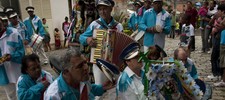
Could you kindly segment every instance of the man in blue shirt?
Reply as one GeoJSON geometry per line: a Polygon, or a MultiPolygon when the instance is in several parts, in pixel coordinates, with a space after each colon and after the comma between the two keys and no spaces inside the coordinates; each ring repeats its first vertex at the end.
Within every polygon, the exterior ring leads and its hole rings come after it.
{"type": "Polygon", "coordinates": [[[0,83],[0,87],[1,85],[4,89],[6,93],[8,100],[16,100],[16,84],[17,80],[21,74],[21,62],[22,58],[24,55],[24,48],[22,38],[18,31],[14,28],[6,26],[6,23],[5,25],[3,24],[8,22],[8,20],[6,14],[2,12],[0,12],[0,57],[4,59],[4,57],[6,57],[5,60],[0,62],[0,78],[1,76],[0,83]]]}
{"type": "Polygon", "coordinates": [[[143,42],[144,47],[144,51],[147,52],[148,47],[149,47],[156,44],[160,46],[162,48],[164,48],[165,42],[165,35],[169,34],[170,33],[171,25],[171,20],[170,15],[167,11],[162,8],[163,4],[163,1],[161,0],[154,0],[153,3],[153,8],[150,9],[146,11],[145,12],[139,26],[139,30],[140,29],[144,31],[145,31],[144,40],[144,44],[143,42]]]}
{"type": "MultiPolygon", "coordinates": [[[[96,47],[97,43],[93,37],[94,34],[97,34],[93,32],[95,29],[107,30],[108,29],[115,29],[120,32],[124,31],[123,30],[123,25],[115,21],[114,19],[111,15],[112,10],[115,4],[113,0],[97,0],[97,7],[100,17],[100,18],[92,22],[83,34],[80,35],[79,39],[81,44],[85,46],[96,47]]],[[[99,68],[94,64],[93,67],[93,71],[95,79],[95,83],[98,84],[102,84],[106,79],[106,78],[99,68]]]]}
{"type": "Polygon", "coordinates": [[[144,86],[142,82],[144,82],[143,79],[143,78],[145,75],[143,70],[142,69],[143,65],[141,61],[140,62],[138,61],[139,59],[140,46],[139,43],[134,42],[127,46],[122,52],[120,56],[120,59],[124,61],[127,66],[124,70],[120,76],[118,80],[116,89],[117,95],[118,96],[123,100],[147,100],[146,96],[144,94],[144,86]]]}
{"type": "Polygon", "coordinates": [[[142,5],[142,3],[138,0],[133,3],[134,9],[135,12],[131,14],[130,18],[128,22],[128,26],[130,30],[135,31],[138,27],[138,15],[137,17],[138,10],[142,5]]]}
{"type": "MultiPolygon", "coordinates": [[[[45,34],[44,28],[42,24],[42,22],[40,18],[34,14],[34,7],[30,6],[29,6],[25,8],[27,9],[26,10],[29,15],[29,17],[27,17],[24,21],[24,23],[27,29],[27,34],[25,38],[26,41],[23,43],[26,45],[30,43],[31,47],[36,43],[31,43],[31,38],[33,34],[37,34],[42,37],[44,38],[45,34]]],[[[43,59],[41,62],[44,62],[42,63],[46,64],[48,63],[48,59],[44,51],[43,46],[42,44],[39,48],[35,48],[34,51],[39,57],[43,59]]]]}

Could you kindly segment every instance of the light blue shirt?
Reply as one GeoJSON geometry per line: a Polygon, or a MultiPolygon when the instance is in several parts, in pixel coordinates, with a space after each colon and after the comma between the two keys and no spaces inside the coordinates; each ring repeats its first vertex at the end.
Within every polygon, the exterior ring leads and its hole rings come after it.
{"type": "Polygon", "coordinates": [[[32,25],[33,23],[33,25],[35,29],[35,31],[38,31],[38,34],[43,37],[45,36],[45,34],[44,27],[43,27],[41,19],[37,16],[35,14],[35,16],[32,20],[32,22],[31,24],[30,17],[27,17],[24,21],[24,23],[27,29],[27,34],[25,38],[27,40],[30,42],[31,40],[31,36],[35,33],[33,28],[32,25]]]}
{"type": "Polygon", "coordinates": [[[24,38],[25,40],[25,38],[27,34],[26,27],[24,23],[20,21],[18,21],[18,25],[14,26],[13,26],[11,22],[9,25],[9,27],[13,27],[16,28],[21,35],[23,40],[24,38]]]}
{"type": "MultiPolygon", "coordinates": [[[[78,90],[69,86],[65,81],[62,75],[62,72],[59,77],[51,84],[45,92],[44,96],[44,100],[80,100],[80,94],[82,93],[78,92],[81,90],[78,90]]],[[[85,84],[86,85],[87,85],[89,100],[94,100],[95,98],[95,96],[101,96],[105,91],[103,89],[102,85],[91,84],[88,82],[82,82],[81,81],[80,86],[85,84]]]]}
{"type": "Polygon", "coordinates": [[[221,38],[220,43],[221,45],[225,45],[225,31],[224,29],[221,33],[221,37],[219,38],[221,38]]]}
{"type": "MultiPolygon", "coordinates": [[[[79,40],[82,45],[88,45],[86,40],[87,40],[88,37],[92,37],[93,35],[94,28],[95,29],[104,29],[104,27],[99,24],[95,21],[93,21],[88,27],[84,33],[80,35],[79,40]]],[[[103,24],[104,25],[108,27],[110,27],[114,25],[115,24],[115,20],[113,19],[107,26],[107,24],[104,20],[104,19],[100,17],[98,20],[100,20],[103,24]]],[[[123,31],[123,27],[122,24],[118,23],[116,27],[117,31],[122,32],[123,31]]]]}
{"type": "Polygon", "coordinates": [[[144,12],[144,14],[139,26],[139,29],[145,31],[146,31],[147,28],[157,26],[155,25],[159,25],[163,28],[163,32],[162,33],[158,33],[157,32],[156,37],[154,33],[145,32],[144,39],[144,46],[147,46],[148,47],[156,44],[163,48],[164,48],[165,40],[165,35],[170,33],[171,25],[171,21],[170,14],[166,11],[163,9],[160,13],[156,14],[155,10],[152,8],[144,12]]]}
{"type": "Polygon", "coordinates": [[[18,100],[23,100],[27,99],[32,100],[40,100],[42,95],[44,92],[44,87],[43,83],[39,82],[44,78],[51,84],[53,81],[52,75],[49,73],[43,70],[41,73],[41,74],[40,78],[35,81],[27,74],[22,74],[19,78],[17,84],[17,92],[18,100]]]}
{"type": "Polygon", "coordinates": [[[139,24],[137,23],[138,21],[138,17],[136,12],[135,12],[133,13],[132,13],[130,18],[128,22],[128,27],[134,31],[136,30],[136,24],[139,24]]]}
{"type": "Polygon", "coordinates": [[[141,71],[141,77],[138,76],[128,67],[127,66],[120,76],[118,80],[116,89],[117,95],[118,96],[123,100],[143,100],[147,99],[145,95],[144,94],[144,88],[143,81],[144,73],[145,72],[141,71]]]}

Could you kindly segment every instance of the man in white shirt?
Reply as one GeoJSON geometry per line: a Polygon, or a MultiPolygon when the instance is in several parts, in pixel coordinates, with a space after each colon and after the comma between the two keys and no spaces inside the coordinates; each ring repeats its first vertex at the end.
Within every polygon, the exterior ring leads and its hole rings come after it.
{"type": "Polygon", "coordinates": [[[123,51],[120,56],[120,59],[124,60],[124,61],[127,66],[120,76],[118,80],[116,89],[117,91],[117,96],[121,97],[122,100],[140,100],[147,99],[145,95],[144,94],[144,87],[143,83],[144,71],[142,71],[142,62],[138,62],[139,56],[140,46],[139,44],[135,42],[136,43],[132,43],[126,47],[123,51]]]}

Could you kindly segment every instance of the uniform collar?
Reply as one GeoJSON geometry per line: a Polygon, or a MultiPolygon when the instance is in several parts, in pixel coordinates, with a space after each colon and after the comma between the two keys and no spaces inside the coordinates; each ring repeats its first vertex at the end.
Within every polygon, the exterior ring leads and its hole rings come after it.
{"type": "Polygon", "coordinates": [[[70,94],[73,93],[74,92],[76,94],[73,94],[77,96],[75,97],[79,97],[80,94],[78,90],[71,87],[66,83],[62,75],[62,73],[61,73],[58,79],[58,85],[59,91],[63,93],[64,91],[66,94],[70,94]],[[73,92],[72,92],[72,91],[73,91],[73,92]]]}
{"type": "MultiPolygon", "coordinates": [[[[130,78],[133,76],[135,76],[140,77],[138,76],[127,66],[124,70],[130,78]]],[[[141,75],[142,79],[144,75],[144,71],[142,70],[141,70],[141,75]]]]}
{"type": "Polygon", "coordinates": [[[35,14],[33,19],[31,19],[30,15],[29,18],[30,19],[32,20],[37,18],[37,16],[35,14]]]}
{"type": "MultiPolygon", "coordinates": [[[[162,13],[162,15],[166,13],[166,12],[163,8],[161,12],[158,13],[162,13]]],[[[152,10],[156,13],[153,7],[152,10]]]]}

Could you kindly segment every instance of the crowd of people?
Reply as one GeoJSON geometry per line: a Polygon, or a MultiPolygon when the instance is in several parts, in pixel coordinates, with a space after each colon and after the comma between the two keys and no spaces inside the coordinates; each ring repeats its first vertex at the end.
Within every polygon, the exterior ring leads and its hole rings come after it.
{"type": "MultiPolygon", "coordinates": [[[[195,50],[195,29],[197,29],[197,19],[200,18],[200,27],[202,39],[202,53],[208,53],[212,47],[211,57],[212,73],[208,78],[212,79],[220,77],[219,82],[214,83],[215,86],[225,86],[225,58],[224,54],[225,34],[225,22],[224,18],[225,14],[225,4],[222,0],[219,2],[213,1],[204,1],[202,7],[197,11],[193,6],[191,1],[187,1],[187,7],[183,15],[178,19],[176,16],[176,11],[166,11],[163,7],[163,0],[135,0],[133,4],[135,12],[129,17],[128,26],[133,32],[137,31],[137,35],[142,32],[145,32],[142,37],[143,41],[139,41],[133,40],[130,44],[125,46],[117,59],[121,60],[125,68],[119,73],[118,67],[120,67],[104,57],[98,57],[102,60],[96,60],[97,63],[90,62],[88,56],[80,51],[80,45],[89,48],[94,48],[100,45],[94,36],[96,35],[95,30],[106,30],[119,32],[123,32],[124,28],[122,24],[118,22],[112,17],[112,13],[115,3],[113,0],[97,0],[95,5],[100,18],[91,22],[88,26],[85,31],[77,35],[70,32],[75,32],[79,33],[79,31],[70,31],[71,24],[68,17],[65,17],[65,21],[62,25],[62,29],[64,33],[64,39],[63,46],[66,47],[67,43],[70,47],[63,54],[59,59],[58,64],[61,68],[59,76],[55,79],[50,73],[40,68],[44,64],[48,64],[49,60],[44,51],[52,50],[50,43],[50,33],[45,18],[42,19],[34,14],[35,8],[31,6],[25,8],[29,16],[22,21],[19,18],[17,13],[13,7],[5,7],[4,12],[0,12],[0,78],[0,84],[4,89],[9,100],[24,100],[28,99],[39,100],[87,100],[104,99],[100,97],[107,91],[109,99],[136,100],[142,100],[155,99],[145,94],[146,69],[144,68],[146,61],[139,58],[143,57],[142,52],[147,55],[147,60],[160,61],[167,57],[166,51],[164,51],[166,35],[170,35],[174,39],[177,32],[180,38],[180,44],[174,52],[174,57],[170,57],[168,61],[172,62],[179,61],[186,69],[188,74],[195,82],[198,86],[193,88],[199,88],[204,95],[207,91],[206,87],[199,78],[196,66],[190,57],[190,53],[195,50]],[[89,77],[90,67],[92,68],[95,83],[89,82],[89,77]],[[118,74],[112,82],[109,78],[106,73],[118,74]],[[27,52],[29,48],[32,52],[27,52]],[[93,65],[87,65],[90,63],[93,65]]],[[[54,28],[55,48],[60,50],[61,46],[60,33],[58,28],[54,28]]],[[[167,98],[162,96],[157,94],[156,99],[167,98]]],[[[92,56],[93,52],[87,51],[92,56]]],[[[186,96],[193,99],[193,96],[186,96]]]]}

